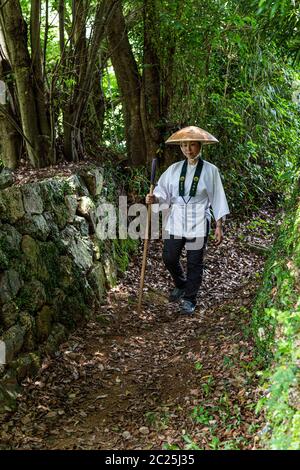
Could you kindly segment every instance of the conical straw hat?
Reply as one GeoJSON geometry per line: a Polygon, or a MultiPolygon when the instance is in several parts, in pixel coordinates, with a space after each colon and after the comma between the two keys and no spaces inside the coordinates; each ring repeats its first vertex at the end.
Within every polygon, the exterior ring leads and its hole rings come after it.
{"type": "Polygon", "coordinates": [[[204,144],[213,144],[218,143],[218,140],[212,135],[206,131],[198,127],[194,126],[188,126],[176,132],[169,137],[166,141],[167,144],[180,144],[183,142],[194,141],[198,141],[204,144]]]}

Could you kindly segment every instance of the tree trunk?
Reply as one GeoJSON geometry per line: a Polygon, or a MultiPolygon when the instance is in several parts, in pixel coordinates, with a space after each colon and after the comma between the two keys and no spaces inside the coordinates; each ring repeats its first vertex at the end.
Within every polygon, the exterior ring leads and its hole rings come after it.
{"type": "Polygon", "coordinates": [[[158,9],[155,0],[144,0],[143,4],[144,6],[144,57],[143,80],[142,94],[141,98],[142,102],[141,104],[142,118],[147,147],[147,160],[152,160],[158,152],[162,142],[162,128],[161,84],[160,61],[157,51],[158,47],[157,43],[159,36],[157,29],[158,20],[157,15],[158,9]]]}
{"type": "MultiPolygon", "coordinates": [[[[11,66],[13,71],[16,85],[23,134],[25,139],[25,143],[29,159],[32,165],[37,168],[49,164],[53,159],[53,150],[51,147],[51,140],[49,131],[45,133],[44,125],[47,120],[43,106],[39,101],[41,98],[44,104],[44,97],[39,92],[39,96],[36,95],[36,87],[35,82],[36,78],[33,73],[33,64],[30,58],[27,46],[27,26],[22,16],[20,4],[18,0],[11,0],[5,2],[0,10],[0,20],[11,66]]],[[[36,30],[33,35],[36,37],[36,30]]]]}
{"type": "MultiPolygon", "coordinates": [[[[175,62],[175,56],[177,45],[177,36],[172,28],[165,36],[166,45],[165,45],[163,57],[161,67],[161,76],[162,114],[166,120],[167,124],[169,122],[170,114],[170,109],[174,93],[174,79],[173,74],[175,62]]],[[[175,20],[179,22],[181,21],[182,14],[184,10],[184,0],[176,0],[176,13],[175,20]]]]}
{"type": "MultiPolygon", "coordinates": [[[[65,42],[64,37],[65,12],[65,4],[64,0],[59,0],[58,4],[59,20],[59,38],[60,52],[62,59],[64,55],[65,42]]],[[[61,61],[64,62],[64,60],[61,61]]]]}
{"type": "Polygon", "coordinates": [[[0,159],[7,168],[15,169],[17,165],[21,151],[22,143],[20,136],[13,124],[14,122],[14,118],[12,110],[8,102],[4,104],[2,100],[6,93],[5,88],[5,82],[0,81],[0,138],[0,159]]]}
{"type": "Polygon", "coordinates": [[[101,142],[104,124],[105,110],[105,98],[101,84],[101,75],[104,71],[100,67],[94,75],[94,78],[92,86],[92,92],[89,98],[88,106],[85,115],[86,122],[89,129],[89,134],[94,142],[99,143],[101,142]]]}
{"type": "MultiPolygon", "coordinates": [[[[80,106],[81,96],[80,84],[83,80],[83,76],[86,72],[87,66],[86,31],[85,27],[87,15],[87,0],[78,0],[72,2],[72,26],[71,47],[68,59],[68,67],[72,70],[71,75],[75,75],[76,82],[64,108],[63,116],[64,136],[64,154],[67,160],[77,162],[83,156],[80,130],[81,112],[80,106]]],[[[64,1],[60,0],[60,22],[62,30],[60,34],[61,50],[61,54],[64,55],[63,25],[64,25],[64,9],[62,5],[64,1]]]]}
{"type": "Polygon", "coordinates": [[[12,169],[16,169],[19,158],[21,147],[20,137],[18,133],[8,120],[7,118],[7,114],[10,113],[10,109],[3,110],[2,105],[0,105],[0,133],[1,137],[0,142],[0,160],[3,162],[4,166],[12,169]]]}
{"type": "Polygon", "coordinates": [[[89,48],[87,48],[86,41],[85,26],[88,6],[87,0],[73,1],[73,9],[74,13],[73,20],[73,32],[74,50],[76,59],[74,63],[75,75],[75,85],[71,97],[64,110],[64,149],[65,157],[71,161],[77,161],[84,153],[84,147],[82,137],[83,132],[82,125],[82,119],[88,103],[93,83],[97,60],[97,55],[105,32],[105,28],[116,6],[120,0],[104,0],[98,4],[95,16],[94,26],[89,48]]]}
{"type": "Polygon", "coordinates": [[[36,105],[39,121],[38,120],[40,134],[44,142],[45,147],[49,147],[48,152],[45,156],[44,164],[48,165],[55,162],[55,146],[51,147],[52,142],[50,125],[49,112],[47,112],[46,105],[47,94],[46,93],[43,75],[43,61],[41,48],[40,35],[41,7],[41,0],[31,0],[31,6],[30,29],[31,45],[32,67],[34,78],[34,82],[33,84],[34,88],[36,105]]]}
{"type": "Polygon", "coordinates": [[[114,13],[108,25],[107,31],[110,53],[113,66],[116,76],[122,99],[125,122],[125,134],[129,161],[134,165],[139,165],[144,164],[147,160],[147,148],[141,116],[140,108],[141,100],[141,80],[128,38],[126,27],[121,4],[118,3],[114,13]]]}
{"type": "Polygon", "coordinates": [[[7,85],[12,82],[9,79],[11,75],[11,69],[6,57],[7,53],[1,27],[0,28],[0,158],[5,166],[12,169],[16,168],[21,153],[22,145],[22,140],[17,128],[19,124],[15,109],[13,98],[13,89],[7,85]]]}

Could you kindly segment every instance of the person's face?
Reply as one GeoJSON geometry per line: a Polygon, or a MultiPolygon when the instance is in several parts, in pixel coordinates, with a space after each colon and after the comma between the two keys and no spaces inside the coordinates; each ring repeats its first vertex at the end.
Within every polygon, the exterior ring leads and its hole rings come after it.
{"type": "Polygon", "coordinates": [[[194,141],[190,141],[192,142],[182,142],[180,146],[182,151],[186,158],[191,159],[195,158],[199,153],[200,151],[200,142],[194,141]]]}

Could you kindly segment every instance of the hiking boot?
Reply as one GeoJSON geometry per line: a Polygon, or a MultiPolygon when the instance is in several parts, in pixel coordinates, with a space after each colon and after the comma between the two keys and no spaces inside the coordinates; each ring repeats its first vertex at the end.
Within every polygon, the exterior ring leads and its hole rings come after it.
{"type": "Polygon", "coordinates": [[[195,305],[190,301],[186,300],[183,300],[181,306],[181,308],[180,313],[186,315],[191,315],[193,314],[195,309],[195,305]]]}
{"type": "Polygon", "coordinates": [[[169,296],[169,300],[170,302],[174,302],[182,298],[185,292],[185,289],[182,289],[175,287],[172,292],[171,292],[169,296]]]}

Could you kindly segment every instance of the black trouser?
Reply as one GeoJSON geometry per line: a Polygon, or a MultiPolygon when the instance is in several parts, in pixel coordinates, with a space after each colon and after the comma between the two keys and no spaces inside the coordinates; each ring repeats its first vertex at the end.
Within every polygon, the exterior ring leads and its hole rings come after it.
{"type": "Polygon", "coordinates": [[[197,243],[197,239],[175,238],[174,235],[170,235],[170,238],[164,240],[163,255],[163,260],[174,281],[176,287],[181,288],[179,289],[185,288],[185,293],[183,299],[191,301],[195,306],[197,294],[201,285],[203,273],[203,257],[209,233],[209,224],[207,221],[207,231],[202,248],[198,249],[188,249],[193,247],[192,243],[197,243]],[[189,242],[186,247],[187,255],[187,274],[184,273],[180,260],[183,247],[189,242]]]}

